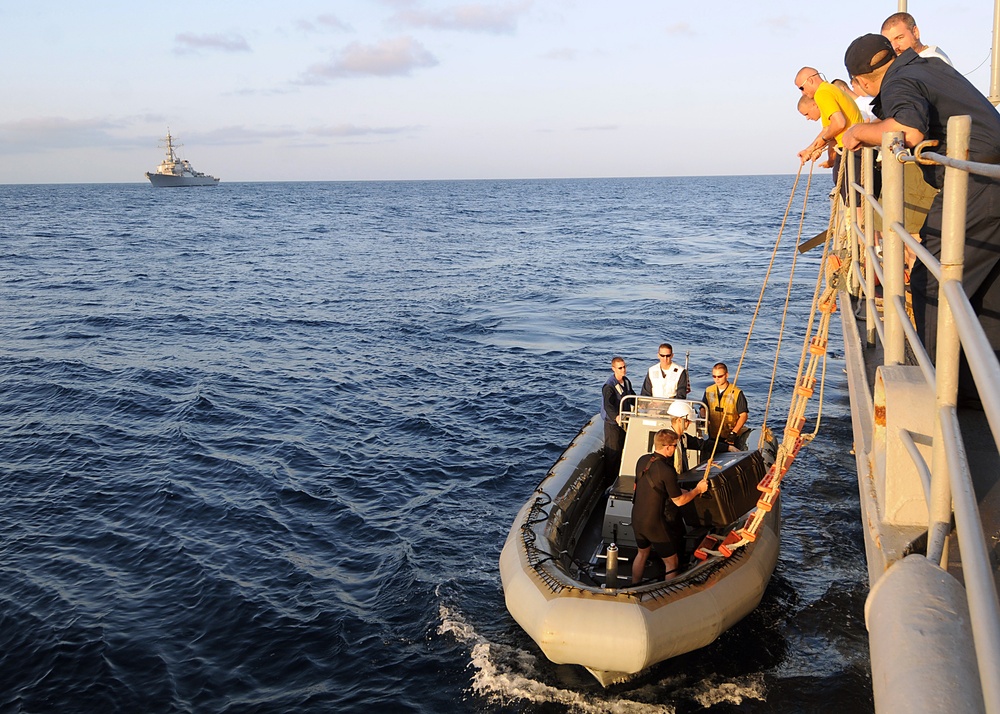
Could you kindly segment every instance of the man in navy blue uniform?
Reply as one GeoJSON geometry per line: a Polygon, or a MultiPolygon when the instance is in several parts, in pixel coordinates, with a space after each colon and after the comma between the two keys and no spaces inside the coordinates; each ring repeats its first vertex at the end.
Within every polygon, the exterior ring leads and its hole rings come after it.
{"type": "Polygon", "coordinates": [[[602,396],[601,413],[604,423],[605,447],[605,459],[604,463],[605,477],[610,480],[618,477],[625,438],[625,431],[621,425],[620,406],[623,397],[635,394],[631,383],[626,374],[626,362],[622,357],[616,356],[611,359],[612,374],[602,387],[602,396]]]}
{"type": "MultiPolygon", "coordinates": [[[[909,48],[896,57],[890,41],[881,35],[869,34],[856,39],[847,50],[845,60],[847,71],[874,100],[872,108],[879,121],[851,126],[843,137],[845,148],[852,150],[862,146],[880,146],[883,132],[903,131],[905,144],[911,148],[925,140],[938,140],[937,153],[946,153],[946,131],[949,118],[956,115],[970,115],[972,120],[969,154],[970,162],[1000,163],[1000,115],[988,100],[959,72],[939,59],[921,57],[909,48]]],[[[969,178],[963,287],[995,352],[1000,351],[1000,225],[1000,181],[972,174],[969,178]]],[[[938,294],[937,280],[929,280],[925,267],[918,260],[911,274],[914,314],[917,328],[932,359],[935,355],[938,294]]],[[[940,258],[943,196],[940,192],[934,200],[920,233],[923,244],[935,257],[940,258]]],[[[937,188],[943,188],[944,166],[921,166],[926,182],[937,188]]],[[[964,364],[963,377],[971,377],[964,364]]],[[[960,382],[968,386],[968,379],[960,377],[960,382]]]]}

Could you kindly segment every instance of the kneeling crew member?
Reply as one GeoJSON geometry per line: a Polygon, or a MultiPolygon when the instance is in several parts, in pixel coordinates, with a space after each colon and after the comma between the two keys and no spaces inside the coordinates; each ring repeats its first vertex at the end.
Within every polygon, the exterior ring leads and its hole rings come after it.
{"type": "Polygon", "coordinates": [[[694,410],[688,402],[682,401],[675,401],[670,404],[667,413],[670,418],[671,428],[679,437],[673,458],[673,464],[676,471],[680,474],[699,464],[704,446],[702,440],[687,433],[688,427],[695,422],[694,410]]]}
{"type": "Polygon", "coordinates": [[[647,560],[652,550],[662,559],[666,571],[664,579],[669,579],[679,568],[679,555],[682,551],[685,532],[679,508],[707,490],[708,482],[703,478],[692,491],[682,491],[677,482],[677,473],[672,464],[678,437],[672,430],[663,429],[654,434],[654,452],[640,457],[636,465],[636,488],[632,512],[632,523],[638,549],[632,568],[632,583],[637,585],[641,581],[647,560]]]}

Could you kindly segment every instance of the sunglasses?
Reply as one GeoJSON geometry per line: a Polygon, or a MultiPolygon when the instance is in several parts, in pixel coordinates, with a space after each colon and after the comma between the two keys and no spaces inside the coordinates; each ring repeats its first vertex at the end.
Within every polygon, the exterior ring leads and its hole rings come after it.
{"type": "Polygon", "coordinates": [[[813,74],[808,76],[803,84],[804,85],[798,85],[798,89],[801,91],[803,90],[806,82],[813,77],[817,76],[821,76],[821,73],[815,73],[813,74]]]}

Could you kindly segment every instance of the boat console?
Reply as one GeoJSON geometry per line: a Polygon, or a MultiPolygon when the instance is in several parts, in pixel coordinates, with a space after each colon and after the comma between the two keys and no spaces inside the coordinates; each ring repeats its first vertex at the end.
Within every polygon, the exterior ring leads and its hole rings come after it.
{"type": "MultiPolygon", "coordinates": [[[[635,465],[640,457],[652,451],[653,437],[658,430],[672,427],[667,410],[673,401],[684,401],[692,407],[698,418],[688,429],[691,436],[704,436],[706,420],[701,415],[705,413],[705,405],[698,401],[637,397],[625,412],[626,436],[620,473],[608,492],[602,529],[604,543],[616,543],[619,547],[636,548],[635,537],[630,523],[635,487],[635,465]]],[[[730,525],[755,507],[759,496],[757,485],[766,474],[764,459],[759,451],[722,452],[715,456],[709,479],[709,490],[681,508],[682,517],[689,528],[700,529],[719,528],[730,525]]],[[[700,461],[700,454],[692,453],[686,471],[679,475],[678,483],[683,490],[691,490],[703,476],[705,467],[700,461]]]]}

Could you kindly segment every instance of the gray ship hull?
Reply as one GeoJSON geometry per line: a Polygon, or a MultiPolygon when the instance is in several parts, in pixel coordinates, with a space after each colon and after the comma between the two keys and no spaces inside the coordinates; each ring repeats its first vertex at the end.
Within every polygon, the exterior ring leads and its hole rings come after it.
{"type": "Polygon", "coordinates": [[[154,187],[181,187],[204,186],[213,186],[218,184],[220,179],[210,176],[176,176],[146,172],[146,176],[154,187]]]}

